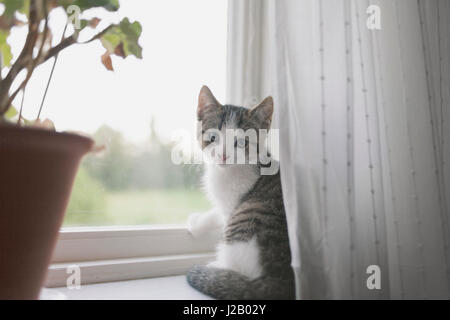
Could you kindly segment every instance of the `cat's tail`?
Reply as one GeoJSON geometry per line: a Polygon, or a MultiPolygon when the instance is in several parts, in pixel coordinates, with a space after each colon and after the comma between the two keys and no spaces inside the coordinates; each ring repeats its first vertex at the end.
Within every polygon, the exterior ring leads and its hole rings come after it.
{"type": "Polygon", "coordinates": [[[259,278],[252,280],[242,274],[229,270],[206,266],[196,266],[187,273],[187,281],[192,287],[216,299],[237,300],[254,299],[252,300],[269,299],[295,299],[295,294],[294,282],[292,277],[287,277],[282,279],[268,276],[259,278]]]}

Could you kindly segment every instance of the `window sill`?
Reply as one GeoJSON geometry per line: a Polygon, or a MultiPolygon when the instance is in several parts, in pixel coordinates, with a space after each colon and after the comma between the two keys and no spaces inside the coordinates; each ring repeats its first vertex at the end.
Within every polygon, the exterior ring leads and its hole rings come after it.
{"type": "Polygon", "coordinates": [[[46,281],[46,287],[60,287],[65,285],[69,276],[68,271],[71,266],[76,266],[80,268],[80,280],[81,284],[89,284],[116,281],[130,280],[179,275],[183,275],[193,266],[197,264],[205,264],[213,260],[215,253],[197,253],[195,254],[184,254],[167,256],[147,257],[107,260],[102,260],[78,262],[62,263],[52,264],[49,268],[46,281]]]}
{"type": "Polygon", "coordinates": [[[47,289],[41,299],[45,300],[55,298],[62,298],[70,300],[135,300],[205,300],[211,298],[197,291],[189,286],[184,275],[175,276],[136,280],[112,282],[97,284],[82,285],[80,289],[57,288],[47,289]]]}
{"type": "Polygon", "coordinates": [[[52,264],[65,263],[69,263],[73,264],[77,261],[87,261],[121,259],[186,254],[202,253],[214,251],[216,245],[221,235],[213,234],[206,234],[198,238],[193,238],[185,226],[161,225],[154,226],[136,226],[94,227],[64,228],[60,232],[52,260],[52,264]]]}
{"type": "Polygon", "coordinates": [[[73,271],[69,267],[75,266],[79,267],[81,284],[87,284],[116,281],[131,280],[180,275],[185,274],[194,264],[204,264],[214,259],[214,249],[220,237],[218,234],[207,234],[195,239],[184,226],[134,226],[130,227],[73,228],[61,230],[45,283],[46,287],[63,287],[73,271]]]}

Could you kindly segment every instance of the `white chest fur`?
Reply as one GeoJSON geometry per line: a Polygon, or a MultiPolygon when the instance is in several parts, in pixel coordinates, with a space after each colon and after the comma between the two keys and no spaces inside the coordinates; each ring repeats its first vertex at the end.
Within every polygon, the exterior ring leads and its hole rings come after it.
{"type": "Polygon", "coordinates": [[[206,167],[205,178],[204,176],[205,189],[211,202],[212,202],[215,210],[217,210],[224,215],[225,219],[229,217],[235,207],[242,196],[250,190],[259,177],[259,172],[256,166],[250,165],[239,165],[221,168],[215,165],[209,165],[206,167]]]}
{"type": "Polygon", "coordinates": [[[216,254],[216,260],[210,264],[210,266],[220,268],[232,270],[244,275],[252,279],[259,278],[262,274],[262,267],[260,261],[260,253],[256,238],[252,238],[250,241],[246,242],[223,243],[219,244],[216,254]]]}
{"type": "MultiPolygon", "coordinates": [[[[224,216],[225,220],[232,214],[241,197],[251,189],[259,177],[259,172],[257,166],[247,165],[242,165],[223,168],[211,165],[206,168],[205,177],[205,188],[210,199],[214,206],[213,210],[217,211],[224,216]]],[[[255,237],[247,242],[222,243],[218,246],[216,254],[216,260],[210,265],[215,267],[233,270],[247,276],[252,279],[259,277],[262,271],[259,248],[255,237]]]]}

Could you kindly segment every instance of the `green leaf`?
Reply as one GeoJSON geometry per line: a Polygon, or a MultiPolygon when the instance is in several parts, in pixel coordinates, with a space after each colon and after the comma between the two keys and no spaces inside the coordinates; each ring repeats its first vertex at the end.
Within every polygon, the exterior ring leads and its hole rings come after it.
{"type": "Polygon", "coordinates": [[[5,8],[5,10],[3,14],[8,17],[14,17],[15,11],[19,11],[23,13],[26,5],[30,5],[28,4],[30,3],[27,4],[28,0],[0,0],[0,3],[4,4],[5,8]]]}
{"type": "Polygon", "coordinates": [[[0,66],[2,67],[9,66],[12,58],[11,48],[7,42],[7,38],[8,38],[10,31],[0,30],[0,52],[2,60],[0,66]]]}
{"type": "Polygon", "coordinates": [[[126,41],[124,41],[124,49],[126,55],[132,54],[141,60],[142,57],[142,47],[139,46],[138,41],[142,31],[142,28],[139,22],[130,23],[128,18],[124,18],[120,23],[120,28],[123,33],[126,37],[126,41]]]}
{"type": "Polygon", "coordinates": [[[89,21],[85,19],[80,19],[80,27],[79,31],[83,30],[83,29],[89,25],[89,21]]]}
{"type": "Polygon", "coordinates": [[[115,54],[124,58],[129,55],[133,55],[141,60],[142,56],[142,47],[138,43],[142,30],[142,28],[139,22],[135,22],[131,23],[128,18],[124,18],[119,24],[114,25],[110,28],[106,34],[101,37],[101,41],[106,50],[111,54],[115,54]]]}
{"type": "Polygon", "coordinates": [[[27,15],[27,17],[28,17],[30,5],[30,0],[23,0],[23,2],[22,6],[17,10],[21,13],[27,15]]]}
{"type": "Polygon", "coordinates": [[[30,0],[0,0],[0,3],[4,5],[5,9],[3,13],[0,17],[0,29],[6,30],[10,30],[14,26],[23,24],[24,22],[16,18],[15,13],[18,12],[24,14],[28,16],[29,6],[30,0]]]}
{"type": "Polygon", "coordinates": [[[10,107],[6,112],[4,115],[7,120],[9,120],[16,116],[17,114],[18,116],[18,111],[12,106],[10,106],[10,107]]]}
{"type": "Polygon", "coordinates": [[[109,53],[113,53],[116,47],[120,44],[121,40],[121,36],[116,27],[114,27],[101,37],[101,42],[105,48],[109,53]]]}

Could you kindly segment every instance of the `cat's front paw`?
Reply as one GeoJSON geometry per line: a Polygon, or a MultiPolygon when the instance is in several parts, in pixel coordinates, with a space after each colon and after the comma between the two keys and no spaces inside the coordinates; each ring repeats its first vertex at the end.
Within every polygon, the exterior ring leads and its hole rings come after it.
{"type": "Polygon", "coordinates": [[[191,213],[188,218],[187,225],[188,230],[194,237],[198,237],[208,232],[208,222],[205,218],[206,213],[191,213]]]}
{"type": "Polygon", "coordinates": [[[187,228],[189,232],[193,235],[198,234],[201,228],[201,227],[199,224],[199,216],[203,213],[193,213],[189,215],[187,222],[187,228]]]}
{"type": "Polygon", "coordinates": [[[188,230],[194,237],[198,237],[206,234],[212,232],[217,232],[222,230],[223,224],[223,218],[220,216],[212,212],[208,212],[204,213],[195,213],[191,214],[188,218],[187,225],[188,230]]]}

